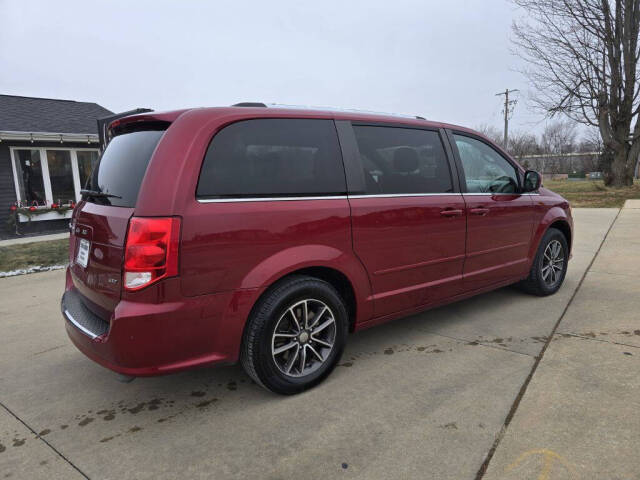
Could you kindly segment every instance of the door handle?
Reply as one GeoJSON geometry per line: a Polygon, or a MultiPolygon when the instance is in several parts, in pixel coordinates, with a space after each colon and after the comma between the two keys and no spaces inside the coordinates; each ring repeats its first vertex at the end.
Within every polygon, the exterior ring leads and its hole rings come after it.
{"type": "Polygon", "coordinates": [[[440,212],[441,215],[447,217],[455,217],[463,215],[463,211],[459,209],[445,209],[440,212]]]}
{"type": "Polygon", "coordinates": [[[489,208],[485,208],[479,207],[481,208],[474,208],[470,209],[470,213],[474,215],[478,215],[483,216],[487,215],[489,212],[489,208]]]}

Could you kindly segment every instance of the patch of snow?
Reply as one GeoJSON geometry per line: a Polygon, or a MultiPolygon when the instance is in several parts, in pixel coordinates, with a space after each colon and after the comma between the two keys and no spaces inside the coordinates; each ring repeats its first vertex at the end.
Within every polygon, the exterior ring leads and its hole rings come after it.
{"type": "Polygon", "coordinates": [[[21,269],[10,271],[4,272],[0,272],[0,278],[27,274],[47,271],[63,269],[67,267],[66,263],[65,265],[41,266],[36,266],[30,267],[26,269],[21,269]]]}

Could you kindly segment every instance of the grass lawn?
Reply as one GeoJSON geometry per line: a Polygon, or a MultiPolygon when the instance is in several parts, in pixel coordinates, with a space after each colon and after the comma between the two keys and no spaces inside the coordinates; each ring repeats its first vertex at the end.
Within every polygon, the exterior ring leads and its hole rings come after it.
{"type": "Polygon", "coordinates": [[[619,189],[605,187],[603,181],[592,181],[544,180],[543,186],[561,195],[571,202],[572,207],[622,207],[626,199],[640,199],[640,181],[636,180],[633,186],[619,189]]]}
{"type": "Polygon", "coordinates": [[[4,272],[9,271],[37,266],[42,266],[63,265],[68,263],[69,249],[69,239],[61,239],[59,240],[44,241],[0,247],[0,272],[4,272]]]}

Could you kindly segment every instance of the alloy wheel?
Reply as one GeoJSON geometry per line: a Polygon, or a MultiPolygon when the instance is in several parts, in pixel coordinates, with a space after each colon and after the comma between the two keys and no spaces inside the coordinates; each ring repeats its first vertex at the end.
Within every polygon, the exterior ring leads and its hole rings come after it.
{"type": "Polygon", "coordinates": [[[557,240],[553,240],[545,247],[541,272],[543,280],[547,286],[554,286],[561,278],[564,267],[564,254],[562,244],[557,240]]]}
{"type": "Polygon", "coordinates": [[[283,374],[293,377],[303,377],[315,371],[323,365],[333,349],[336,335],[336,324],[334,315],[330,308],[322,301],[315,299],[303,299],[288,307],[279,319],[274,330],[271,343],[272,357],[277,367],[283,374]]]}

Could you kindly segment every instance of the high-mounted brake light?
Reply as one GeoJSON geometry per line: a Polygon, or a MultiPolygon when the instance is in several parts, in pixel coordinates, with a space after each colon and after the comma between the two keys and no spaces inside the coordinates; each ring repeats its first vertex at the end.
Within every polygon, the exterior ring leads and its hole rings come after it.
{"type": "Polygon", "coordinates": [[[132,217],[129,223],[127,238],[125,249],[124,276],[123,286],[127,290],[138,290],[164,278],[178,275],[178,256],[180,229],[180,219],[176,217],[166,217],[162,218],[152,217],[132,217]]]}

